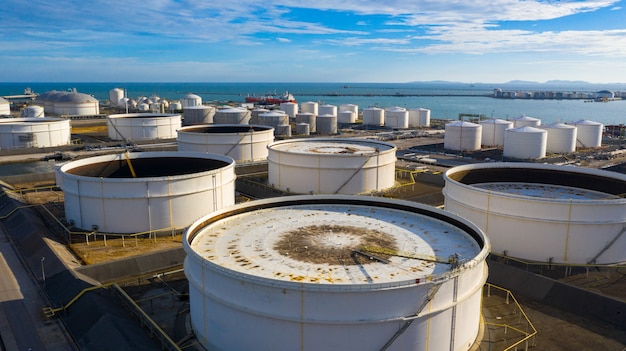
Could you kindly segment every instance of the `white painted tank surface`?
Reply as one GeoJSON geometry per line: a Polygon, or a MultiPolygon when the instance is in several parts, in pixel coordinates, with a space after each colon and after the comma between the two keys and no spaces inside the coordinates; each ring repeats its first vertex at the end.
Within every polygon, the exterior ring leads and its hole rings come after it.
{"type": "Polygon", "coordinates": [[[602,132],[604,127],[602,123],[597,122],[588,120],[580,120],[570,124],[577,126],[577,148],[596,148],[601,146],[602,138],[602,132]]]}
{"type": "Polygon", "coordinates": [[[179,101],[174,101],[170,103],[170,111],[179,111],[183,110],[182,103],[179,101]]]}
{"type": "Polygon", "coordinates": [[[46,114],[55,114],[55,108],[54,104],[60,97],[69,93],[65,91],[58,91],[54,90],[43,93],[36,98],[36,102],[44,106],[44,110],[46,114]]]}
{"type": "Polygon", "coordinates": [[[351,124],[356,122],[356,114],[352,111],[345,110],[343,111],[339,111],[337,115],[337,122],[343,124],[351,124]]]}
{"type": "Polygon", "coordinates": [[[289,124],[279,124],[276,129],[275,131],[275,135],[277,136],[290,137],[292,134],[291,129],[291,125],[289,124]]]}
{"type": "Polygon", "coordinates": [[[393,186],[395,182],[396,147],[392,144],[371,140],[335,138],[313,138],[311,139],[295,139],[275,142],[269,145],[268,164],[268,181],[272,186],[289,192],[304,194],[312,193],[341,194],[356,194],[382,190],[393,186]]]}
{"type": "Polygon", "coordinates": [[[430,116],[431,110],[424,108],[419,108],[415,109],[409,109],[409,127],[426,127],[430,126],[430,116]]]}
{"type": "Polygon", "coordinates": [[[330,114],[326,114],[324,115],[318,115],[316,118],[316,132],[319,134],[337,134],[337,116],[330,114]]]}
{"type": "Polygon", "coordinates": [[[107,155],[92,157],[66,163],[60,168],[64,198],[66,220],[73,222],[76,227],[89,230],[97,226],[98,232],[109,233],[140,233],[184,228],[200,217],[214,211],[234,204],[235,164],[233,159],[222,155],[206,154],[195,152],[140,152],[107,155]]]}
{"type": "Polygon", "coordinates": [[[318,116],[321,115],[337,115],[337,107],[336,105],[324,104],[325,105],[320,105],[318,109],[318,116]]]}
{"type": "Polygon", "coordinates": [[[251,117],[249,123],[249,124],[254,125],[259,124],[258,117],[261,113],[266,113],[271,111],[269,110],[264,108],[256,107],[258,108],[254,108],[251,112],[251,117]]]}
{"type": "MultiPolygon", "coordinates": [[[[40,118],[45,117],[44,110],[45,109],[41,106],[37,105],[30,105],[21,110],[21,114],[20,112],[21,117],[32,118],[40,118]]],[[[0,114],[2,114],[1,111],[0,114]]]]}
{"type": "Polygon", "coordinates": [[[5,99],[1,97],[0,98],[0,115],[4,115],[9,116],[10,114],[10,102],[5,99]]]}
{"type": "Polygon", "coordinates": [[[352,104],[341,104],[339,108],[339,111],[350,111],[354,112],[355,116],[358,116],[359,111],[358,109],[358,105],[352,104]]]}
{"type": "Polygon", "coordinates": [[[295,117],[298,112],[298,104],[293,102],[282,102],[284,103],[280,103],[280,110],[284,111],[290,118],[295,118],[295,117]]]}
{"type": "Polygon", "coordinates": [[[528,126],[505,129],[505,134],[503,152],[503,156],[522,160],[539,159],[546,156],[547,140],[547,131],[542,129],[528,126]]]}
{"type": "Polygon", "coordinates": [[[134,141],[176,138],[178,129],[181,128],[182,122],[181,114],[132,113],[127,114],[115,114],[109,115],[107,120],[108,134],[109,138],[113,140],[129,140],[134,141]]]}
{"type": "Polygon", "coordinates": [[[456,121],[445,124],[444,147],[446,149],[460,151],[470,151],[479,150],[481,146],[482,125],[464,121],[456,121]]]}
{"type": "Polygon", "coordinates": [[[71,140],[70,123],[69,119],[44,117],[46,118],[32,117],[34,118],[18,118],[0,119],[0,149],[29,148],[37,148],[61,146],[69,145],[71,140]]]}
{"type": "Polygon", "coordinates": [[[541,125],[541,120],[533,117],[523,115],[523,116],[518,117],[513,119],[514,124],[513,128],[517,128],[525,126],[537,127],[541,125]]]}
{"type": "Polygon", "coordinates": [[[300,110],[300,112],[307,113],[311,113],[315,115],[319,114],[318,108],[319,110],[319,104],[316,102],[309,101],[307,102],[301,103],[300,110]]]}
{"type": "Polygon", "coordinates": [[[59,96],[54,103],[54,113],[58,115],[81,115],[86,116],[99,114],[99,101],[92,96],[87,94],[75,92],[72,92],[59,96]]]}
{"type": "Polygon", "coordinates": [[[364,108],[362,112],[363,125],[368,126],[383,126],[385,119],[385,112],[383,109],[375,107],[364,108]]]}
{"type": "Polygon", "coordinates": [[[561,123],[553,123],[555,124],[544,125],[540,128],[547,131],[547,136],[546,153],[570,153],[575,151],[577,135],[577,127],[561,123]]]}
{"type": "Polygon", "coordinates": [[[297,136],[298,135],[310,135],[310,125],[307,123],[296,123],[295,127],[297,136]]]}
{"type": "Polygon", "coordinates": [[[274,110],[269,112],[259,114],[258,118],[259,122],[259,125],[269,126],[275,129],[280,125],[289,124],[289,116],[282,111],[278,110],[274,110]]]}
{"type": "Polygon", "coordinates": [[[534,163],[516,163],[485,163],[455,167],[444,173],[445,187],[443,191],[446,210],[459,215],[478,225],[492,241],[493,252],[532,261],[578,264],[594,263],[609,264],[626,262],[626,193],[626,174],[587,168],[534,163]]]}
{"type": "Polygon", "coordinates": [[[488,274],[485,259],[489,251],[489,241],[476,226],[462,218],[435,208],[411,202],[362,196],[305,195],[281,197],[243,203],[201,218],[185,231],[183,245],[186,255],[184,269],[189,285],[190,321],[200,344],[208,350],[388,350],[392,351],[425,350],[470,350],[479,332],[482,289],[488,274]]]}
{"type": "Polygon", "coordinates": [[[409,127],[409,122],[408,111],[403,108],[397,107],[385,111],[385,118],[384,123],[385,127],[389,128],[398,129],[405,129],[409,127]]]}
{"type": "Polygon", "coordinates": [[[495,118],[495,119],[482,120],[478,123],[482,126],[481,140],[481,144],[487,146],[504,146],[504,141],[505,133],[506,129],[513,128],[514,122],[495,118]]]}
{"type": "Polygon", "coordinates": [[[148,103],[142,102],[137,104],[136,108],[140,111],[146,112],[150,110],[150,107],[148,103]]]}
{"type": "Polygon", "coordinates": [[[185,127],[178,130],[178,151],[188,151],[210,153],[224,155],[231,157],[238,163],[242,162],[261,161],[267,159],[268,151],[267,146],[274,141],[274,129],[268,126],[254,125],[242,125],[238,124],[228,125],[219,124],[221,125],[197,125],[185,127]]]}
{"type": "Polygon", "coordinates": [[[120,106],[119,103],[122,98],[124,98],[124,90],[120,88],[114,88],[109,91],[109,100],[113,106],[120,106]]]}
{"type": "Polygon", "coordinates": [[[205,124],[209,124],[213,123],[213,118],[216,112],[214,106],[201,105],[199,106],[191,106],[183,109],[183,116],[184,114],[183,123],[184,126],[192,125],[205,124]]]}
{"type": "Polygon", "coordinates": [[[202,99],[201,97],[197,95],[192,93],[187,93],[189,94],[184,95],[180,100],[183,109],[187,107],[194,106],[198,106],[202,105],[202,99]]]}
{"type": "Polygon", "coordinates": [[[317,115],[309,112],[301,112],[296,115],[296,124],[303,123],[309,124],[309,129],[311,133],[317,132],[316,131],[316,121],[317,115]]]}
{"type": "Polygon", "coordinates": [[[251,112],[244,108],[236,108],[230,107],[216,110],[213,119],[213,123],[218,124],[249,124],[251,116],[251,112]]]}

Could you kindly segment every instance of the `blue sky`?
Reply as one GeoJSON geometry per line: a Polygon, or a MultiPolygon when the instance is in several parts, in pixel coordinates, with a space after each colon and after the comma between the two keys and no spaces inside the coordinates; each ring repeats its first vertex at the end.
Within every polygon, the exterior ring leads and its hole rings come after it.
{"type": "Polygon", "coordinates": [[[9,82],[402,82],[438,80],[499,83],[514,80],[544,81],[551,80],[583,80],[596,83],[626,82],[626,1],[478,0],[473,1],[411,0],[313,0],[258,1],[254,0],[165,0],[113,2],[109,0],[72,1],[68,0],[3,0],[0,10],[0,81],[9,82]]]}

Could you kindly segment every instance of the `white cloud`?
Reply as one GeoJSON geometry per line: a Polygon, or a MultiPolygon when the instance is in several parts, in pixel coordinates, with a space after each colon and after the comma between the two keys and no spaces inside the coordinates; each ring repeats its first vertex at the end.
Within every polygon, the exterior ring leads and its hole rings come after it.
{"type": "Polygon", "coordinates": [[[278,40],[276,41],[283,43],[289,43],[292,41],[289,39],[280,37],[276,39],[278,40]]]}

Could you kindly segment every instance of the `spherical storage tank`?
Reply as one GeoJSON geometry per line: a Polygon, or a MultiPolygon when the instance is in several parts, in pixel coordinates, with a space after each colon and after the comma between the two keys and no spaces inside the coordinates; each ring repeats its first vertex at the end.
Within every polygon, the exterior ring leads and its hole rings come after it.
{"type": "Polygon", "coordinates": [[[385,117],[384,119],[385,113],[384,109],[373,107],[369,107],[371,108],[366,108],[362,110],[363,125],[368,126],[380,126],[384,125],[385,117]]]}
{"type": "Polygon", "coordinates": [[[213,123],[218,124],[248,124],[250,120],[251,116],[251,112],[246,109],[242,108],[236,108],[228,107],[230,108],[218,109],[213,117],[213,123]]]}
{"type": "Polygon", "coordinates": [[[462,121],[458,121],[449,123],[445,124],[444,147],[446,149],[460,151],[471,151],[480,149],[481,143],[482,126],[474,123],[462,121]]]}
{"type": "Polygon", "coordinates": [[[201,218],[185,231],[183,244],[186,254],[184,268],[189,284],[190,321],[198,340],[207,350],[403,350],[468,350],[474,343],[479,332],[482,287],[487,277],[485,258],[489,251],[489,241],[477,227],[466,220],[438,209],[410,202],[361,196],[306,195],[275,198],[244,203],[201,218]]]}
{"type": "Polygon", "coordinates": [[[545,125],[540,128],[547,131],[547,135],[546,152],[553,153],[570,153],[575,151],[577,135],[577,127],[568,125],[561,123],[553,123],[555,124],[545,125]]]}
{"type": "Polygon", "coordinates": [[[492,146],[504,146],[504,138],[506,129],[512,128],[514,124],[512,121],[508,121],[500,119],[489,119],[487,120],[483,120],[478,123],[482,126],[481,141],[481,145],[492,146]]]}
{"type": "Polygon", "coordinates": [[[598,122],[587,120],[580,120],[572,123],[577,129],[577,142],[576,146],[579,148],[596,148],[601,146],[602,138],[603,124],[598,122]]]}
{"type": "Polygon", "coordinates": [[[59,168],[65,202],[65,219],[80,228],[108,233],[134,233],[178,229],[188,226],[195,220],[211,212],[234,204],[235,161],[227,156],[194,152],[139,152],[98,156],[69,162],[59,168]]]}
{"type": "Polygon", "coordinates": [[[546,130],[541,129],[528,126],[506,129],[505,132],[504,145],[503,152],[503,156],[518,159],[538,159],[546,156],[547,138],[547,134],[546,130]]]}
{"type": "Polygon", "coordinates": [[[191,106],[184,109],[183,112],[184,116],[183,121],[183,125],[188,126],[188,125],[207,124],[213,123],[213,118],[216,112],[213,106],[200,105],[198,106],[191,106]]]}
{"type": "Polygon", "coordinates": [[[478,225],[492,241],[493,252],[532,261],[578,264],[596,263],[609,264],[626,262],[626,197],[626,175],[618,173],[594,169],[533,163],[485,163],[455,167],[444,173],[445,187],[443,191],[446,210],[459,215],[478,225]]]}
{"type": "Polygon", "coordinates": [[[5,99],[1,97],[0,98],[0,115],[4,115],[9,116],[10,114],[10,102],[5,99]]]}
{"type": "Polygon", "coordinates": [[[310,193],[343,194],[355,194],[382,190],[393,186],[395,181],[395,158],[396,147],[391,144],[372,140],[332,138],[316,138],[312,139],[296,139],[274,142],[268,146],[268,180],[271,185],[282,190],[294,193],[306,194],[310,193]]]}
{"type": "Polygon", "coordinates": [[[174,138],[177,136],[176,131],[182,126],[182,119],[180,114],[166,114],[144,113],[132,113],[128,114],[117,114],[109,115],[107,120],[108,132],[109,138],[113,140],[130,140],[134,141],[164,139],[174,138]]]}
{"type": "Polygon", "coordinates": [[[178,130],[178,151],[187,151],[211,153],[229,156],[237,162],[259,161],[267,159],[267,146],[274,141],[274,129],[268,126],[252,125],[198,125],[185,127],[178,130]]]}
{"type": "Polygon", "coordinates": [[[61,146],[69,145],[71,140],[70,123],[69,119],[55,118],[12,118],[8,119],[0,119],[0,149],[27,148],[37,148],[61,146]]]}
{"type": "Polygon", "coordinates": [[[539,119],[524,115],[517,118],[513,119],[514,124],[513,128],[517,128],[525,126],[537,127],[541,125],[541,120],[539,119]]]}

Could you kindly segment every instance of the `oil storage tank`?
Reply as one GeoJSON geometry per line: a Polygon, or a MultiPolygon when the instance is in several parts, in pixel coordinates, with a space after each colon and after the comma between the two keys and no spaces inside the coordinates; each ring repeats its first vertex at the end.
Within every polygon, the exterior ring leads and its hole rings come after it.
{"type": "Polygon", "coordinates": [[[71,140],[71,128],[69,120],[64,118],[34,117],[29,118],[16,118],[0,119],[0,149],[31,148],[37,148],[61,146],[69,145],[71,140]]]}
{"type": "Polygon", "coordinates": [[[547,131],[547,137],[546,152],[551,153],[570,153],[575,151],[577,136],[577,127],[561,123],[555,123],[553,124],[545,125],[540,128],[547,131]]]}
{"type": "Polygon", "coordinates": [[[469,151],[480,150],[481,144],[482,125],[463,121],[456,121],[445,124],[444,147],[446,149],[460,151],[469,151]]]}
{"type": "Polygon", "coordinates": [[[404,129],[408,128],[409,124],[409,116],[408,111],[404,108],[396,107],[385,111],[385,118],[384,123],[385,127],[389,128],[398,129],[404,129]]]}
{"type": "Polygon", "coordinates": [[[370,107],[363,109],[362,113],[363,125],[366,126],[377,126],[375,127],[383,126],[385,121],[385,110],[375,107],[370,107]]]}
{"type": "Polygon", "coordinates": [[[269,145],[268,162],[268,180],[270,185],[285,191],[303,194],[313,193],[340,194],[355,194],[381,190],[394,186],[395,176],[396,147],[391,144],[378,141],[361,139],[325,138],[315,138],[313,139],[295,139],[275,142],[269,145]]]}
{"type": "Polygon", "coordinates": [[[505,131],[503,156],[523,160],[538,159],[546,156],[547,138],[547,134],[546,130],[528,126],[506,129],[505,131]]]}
{"type": "Polygon", "coordinates": [[[107,123],[109,138],[113,140],[136,141],[176,138],[178,129],[182,126],[182,118],[180,114],[170,114],[150,113],[145,113],[113,114],[108,116],[107,123]]]}
{"type": "Polygon", "coordinates": [[[588,120],[580,120],[570,124],[574,125],[577,129],[577,142],[576,146],[579,148],[596,148],[601,146],[602,138],[602,132],[604,127],[602,123],[597,122],[588,120]]]}
{"type": "Polygon", "coordinates": [[[186,254],[184,269],[189,285],[190,321],[198,340],[208,350],[394,350],[468,350],[474,344],[479,330],[482,287],[487,277],[485,258],[489,251],[489,241],[476,226],[460,217],[432,207],[404,201],[361,196],[304,195],[258,200],[221,210],[198,220],[185,231],[183,244],[186,254]]]}
{"type": "Polygon", "coordinates": [[[316,132],[320,134],[336,134],[338,125],[337,124],[337,115],[327,114],[323,114],[316,117],[316,132]]]}
{"type": "Polygon", "coordinates": [[[218,124],[249,124],[251,116],[251,112],[246,109],[242,108],[238,108],[228,107],[229,108],[218,109],[213,117],[213,123],[218,124]]]}
{"type": "Polygon", "coordinates": [[[419,108],[415,109],[408,109],[409,115],[409,127],[426,127],[430,126],[430,116],[431,110],[424,108],[419,108]]]}
{"type": "Polygon", "coordinates": [[[209,124],[213,123],[213,118],[215,114],[215,109],[213,106],[203,105],[196,106],[190,106],[183,109],[183,125],[187,126],[192,125],[205,124],[209,124]]]}
{"type": "Polygon", "coordinates": [[[494,253],[532,261],[574,264],[609,264],[626,262],[626,197],[626,175],[618,173],[594,169],[534,163],[506,163],[484,163],[454,167],[444,174],[445,186],[443,191],[446,210],[458,214],[479,226],[490,239],[494,253]]]}
{"type": "Polygon", "coordinates": [[[513,128],[517,128],[526,126],[537,127],[541,125],[541,121],[540,119],[528,116],[523,115],[521,116],[513,119],[514,124],[513,128]]]}
{"type": "Polygon", "coordinates": [[[178,151],[203,152],[224,155],[231,157],[238,163],[242,162],[261,161],[266,159],[268,153],[267,146],[274,141],[274,129],[268,126],[254,125],[198,125],[184,127],[178,130],[178,151]]]}
{"type": "Polygon", "coordinates": [[[301,112],[296,115],[296,124],[305,123],[309,125],[309,131],[313,133],[316,132],[316,121],[317,115],[309,112],[301,112]]]}
{"type": "Polygon", "coordinates": [[[0,116],[10,116],[10,102],[2,97],[0,97],[0,116]]]}
{"type": "Polygon", "coordinates": [[[481,144],[487,146],[504,146],[504,138],[506,130],[513,127],[514,123],[513,122],[495,118],[495,119],[482,120],[478,123],[482,126],[481,140],[481,144]]]}
{"type": "Polygon", "coordinates": [[[56,170],[60,175],[65,202],[65,219],[79,228],[106,233],[135,233],[169,231],[186,227],[198,218],[211,212],[234,204],[235,164],[234,159],[222,155],[206,154],[195,152],[141,152],[96,156],[66,163],[56,170]]]}
{"type": "Polygon", "coordinates": [[[319,105],[317,102],[309,101],[307,102],[301,103],[300,110],[301,113],[310,113],[314,115],[318,114],[319,105]]]}

